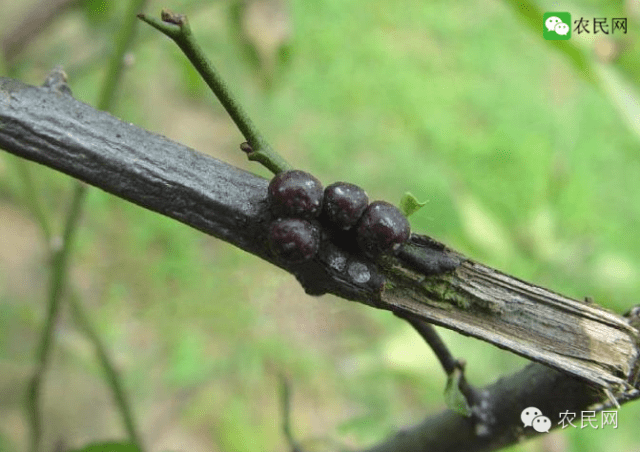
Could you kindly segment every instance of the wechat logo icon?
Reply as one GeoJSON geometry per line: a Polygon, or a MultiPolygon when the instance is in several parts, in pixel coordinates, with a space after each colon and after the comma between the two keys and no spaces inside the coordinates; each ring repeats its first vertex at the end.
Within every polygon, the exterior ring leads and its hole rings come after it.
{"type": "Polygon", "coordinates": [[[543,15],[543,37],[547,40],[568,40],[571,36],[571,15],[567,12],[548,12],[543,15]]]}
{"type": "Polygon", "coordinates": [[[551,427],[551,420],[547,417],[542,414],[541,410],[535,407],[528,407],[523,410],[521,414],[521,420],[523,423],[524,427],[532,427],[536,431],[540,433],[548,432],[551,427]]]}

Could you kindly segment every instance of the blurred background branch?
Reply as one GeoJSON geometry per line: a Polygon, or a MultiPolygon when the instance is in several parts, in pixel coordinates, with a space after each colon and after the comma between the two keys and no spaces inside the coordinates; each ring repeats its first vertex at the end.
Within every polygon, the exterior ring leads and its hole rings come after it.
{"type": "Polygon", "coordinates": [[[21,20],[2,37],[2,48],[5,64],[9,67],[23,50],[38,34],[47,29],[49,25],[63,14],[69,9],[81,3],[81,0],[41,0],[31,5],[31,9],[24,13],[21,20]]]}
{"type": "MultiPolygon", "coordinates": [[[[63,233],[53,241],[48,216],[41,207],[40,197],[36,190],[30,167],[21,162],[16,162],[25,186],[26,198],[34,216],[38,221],[49,252],[50,274],[47,315],[37,350],[37,365],[28,383],[26,407],[30,424],[30,451],[35,452],[41,450],[43,431],[41,393],[45,376],[51,357],[55,335],[55,330],[59,320],[61,301],[69,285],[68,270],[76,230],[79,225],[88,186],[79,181],[75,181],[68,212],[65,218],[63,233]]],[[[91,324],[80,299],[76,295],[71,303],[74,317],[81,325],[88,337],[95,345],[99,360],[104,370],[131,444],[142,450],[142,442],[117,373],[108,357],[107,353],[91,324]]],[[[2,40],[6,67],[11,68],[12,61],[35,35],[45,28],[67,8],[73,6],[74,2],[44,2],[28,11],[19,25],[2,40]]],[[[108,70],[97,104],[100,109],[109,110],[122,72],[125,52],[131,43],[136,22],[135,15],[144,5],[145,0],[131,0],[123,25],[116,36],[115,49],[108,63],[108,70]]],[[[55,70],[48,77],[44,85],[62,95],[71,94],[66,82],[66,74],[60,70],[55,70]]]]}

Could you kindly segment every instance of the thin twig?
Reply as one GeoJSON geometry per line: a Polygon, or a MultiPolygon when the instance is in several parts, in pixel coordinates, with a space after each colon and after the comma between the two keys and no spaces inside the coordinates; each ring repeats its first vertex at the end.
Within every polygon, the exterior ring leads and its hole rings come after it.
{"type": "Polygon", "coordinates": [[[250,150],[247,154],[249,160],[258,161],[275,174],[293,168],[290,164],[272,148],[239,103],[237,101],[215,67],[207,57],[193,35],[185,15],[173,13],[167,10],[162,10],[162,20],[142,14],[138,14],[138,17],[170,38],[177,44],[214,93],[247,141],[250,150]]]}
{"type": "Polygon", "coordinates": [[[131,0],[128,8],[125,14],[123,23],[115,37],[115,46],[114,51],[109,60],[106,76],[97,104],[97,108],[101,110],[109,111],[115,98],[115,93],[122,75],[124,58],[126,52],[130,48],[134,38],[134,33],[136,28],[137,18],[136,13],[144,8],[147,0],[131,0]]]}
{"type": "Polygon", "coordinates": [[[284,375],[280,375],[280,397],[282,412],[282,427],[285,438],[290,446],[292,452],[302,452],[302,450],[298,443],[294,438],[291,427],[291,411],[290,390],[289,383],[284,375]]]}
{"type": "MultiPolygon", "coordinates": [[[[39,451],[42,434],[40,404],[40,389],[53,344],[53,331],[59,313],[61,296],[67,281],[68,260],[74,234],[78,224],[88,185],[76,180],[72,198],[71,208],[67,216],[61,248],[59,250],[53,249],[52,270],[49,294],[48,313],[38,352],[38,364],[28,386],[28,403],[27,408],[31,425],[31,452],[39,451]]],[[[146,0],[132,0],[130,4],[130,13],[117,39],[116,50],[110,61],[108,74],[98,103],[100,109],[107,109],[111,104],[121,74],[123,55],[131,42],[136,21],[134,13],[142,7],[146,0]]],[[[135,428],[132,415],[126,400],[122,398],[122,391],[115,373],[108,373],[113,368],[105,368],[109,380],[131,441],[142,451],[140,438],[135,428]]],[[[51,88],[70,93],[66,80],[66,76],[61,70],[47,81],[51,88]]],[[[43,229],[43,233],[47,235],[48,231],[43,229]]],[[[100,347],[98,347],[99,357],[100,358],[100,347]]],[[[47,224],[41,222],[41,226],[47,224]]],[[[95,340],[98,337],[90,337],[95,340]]]]}
{"type": "Polygon", "coordinates": [[[16,26],[2,37],[1,46],[4,58],[9,66],[11,65],[26,46],[43,32],[58,18],[62,16],[62,12],[81,2],[78,0],[41,0],[37,4],[31,5],[29,11],[25,13],[21,20],[17,21],[16,26]]]}
{"type": "Polygon", "coordinates": [[[35,218],[37,222],[45,243],[50,247],[52,235],[50,223],[48,218],[48,214],[45,210],[41,202],[36,189],[36,185],[31,172],[31,164],[23,160],[19,159],[15,164],[22,179],[25,192],[25,202],[34,218],[35,218]]]}
{"type": "Polygon", "coordinates": [[[415,317],[405,313],[399,312],[394,312],[396,316],[405,320],[412,326],[431,348],[440,362],[446,374],[450,376],[459,365],[458,361],[453,356],[446,345],[440,337],[433,326],[415,317]]]}
{"type": "Polygon", "coordinates": [[[446,345],[432,325],[416,317],[406,313],[400,312],[394,312],[396,316],[405,320],[412,326],[431,348],[439,361],[448,377],[454,374],[457,369],[462,373],[459,382],[459,389],[466,399],[469,406],[474,405],[478,398],[476,390],[467,381],[464,373],[465,361],[454,358],[446,345]]]}
{"type": "Polygon", "coordinates": [[[38,348],[36,369],[28,385],[28,410],[31,427],[31,452],[37,452],[40,446],[42,435],[40,403],[40,389],[43,377],[49,361],[53,343],[53,331],[59,314],[60,302],[66,279],[68,258],[73,244],[73,240],[79,221],[82,209],[83,200],[86,193],[86,185],[82,183],[77,183],[72,198],[71,205],[66,218],[61,248],[53,251],[53,259],[49,290],[47,317],[38,348]]]}
{"type": "Polygon", "coordinates": [[[103,369],[117,406],[122,417],[130,441],[137,446],[141,450],[140,446],[142,442],[140,435],[137,429],[132,409],[118,373],[110,360],[107,350],[92,324],[83,306],[76,293],[71,293],[68,299],[73,317],[75,322],[93,344],[95,349],[98,360],[103,369]]]}
{"type": "MultiPolygon", "coordinates": [[[[104,370],[115,401],[121,416],[130,441],[137,446],[138,450],[143,451],[143,444],[142,439],[137,429],[132,410],[118,375],[108,358],[106,351],[99,338],[91,326],[88,319],[84,313],[79,300],[72,299],[70,302],[76,318],[81,324],[87,335],[94,344],[100,362],[104,370]]],[[[137,22],[136,12],[144,8],[147,0],[131,0],[125,17],[124,23],[116,37],[115,51],[110,59],[106,78],[97,105],[100,110],[110,110],[115,98],[115,93],[122,75],[124,56],[133,41],[137,22]]]]}

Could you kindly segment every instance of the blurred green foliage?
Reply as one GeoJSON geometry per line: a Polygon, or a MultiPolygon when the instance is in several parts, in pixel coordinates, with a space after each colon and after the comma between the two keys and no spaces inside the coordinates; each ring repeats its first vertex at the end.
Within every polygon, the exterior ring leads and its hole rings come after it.
{"type": "Polygon", "coordinates": [[[95,443],[86,447],[70,452],[141,452],[137,446],[130,444],[118,442],[106,442],[102,443],[95,443]]]}
{"type": "MultiPolygon", "coordinates": [[[[272,144],[293,164],[315,174],[326,184],[342,179],[363,186],[372,198],[396,202],[406,190],[429,203],[411,217],[413,229],[430,235],[486,264],[576,298],[588,295],[614,311],[623,312],[637,302],[640,286],[640,235],[634,233],[640,223],[640,140],[619,96],[638,102],[633,91],[606,89],[615,82],[598,72],[596,82],[588,82],[571,59],[524,22],[512,2],[413,1],[290,1],[284,6],[290,31],[270,48],[246,48],[255,35],[246,36],[238,3],[187,1],[151,5],[148,13],[157,13],[162,5],[188,14],[193,30],[208,54],[272,144]],[[255,52],[286,52],[286,58],[259,59],[255,52]],[[267,60],[284,66],[266,72],[255,68],[267,60]]],[[[163,425],[166,430],[182,429],[205,450],[262,451],[283,450],[276,376],[285,372],[292,383],[293,430],[300,438],[329,436],[355,447],[371,443],[444,407],[445,376],[417,334],[390,314],[330,297],[308,298],[290,276],[226,244],[94,189],[90,193],[73,263],[73,282],[117,360],[139,418],[153,420],[163,401],[173,400],[163,425]]],[[[117,116],[267,177],[267,171],[246,161],[237,146],[243,139],[173,44],[142,23],[115,109],[117,116]]],[[[39,261],[39,237],[30,222],[13,159],[0,153],[0,235],[5,237],[0,254],[0,356],[3,362],[27,363],[39,331],[47,263],[39,261]]],[[[55,63],[65,65],[75,97],[95,105],[107,55],[123,9],[114,2],[91,1],[63,16],[20,56],[11,76],[38,85],[55,63]]],[[[587,67],[604,68],[639,91],[638,17],[627,2],[591,1],[566,7],[576,16],[629,17],[628,34],[616,39],[617,56],[610,61],[599,61],[595,49],[603,42],[592,36],[575,37],[571,41],[587,67]]],[[[572,429],[508,448],[512,451],[544,451],[549,438],[562,438],[565,451],[638,449],[636,426],[640,408],[637,403],[622,407],[617,430],[572,429]]],[[[445,331],[443,335],[456,356],[468,360],[468,381],[481,386],[525,364],[524,360],[480,342],[445,331]]],[[[68,204],[69,178],[32,164],[43,202],[57,223],[68,204]]],[[[84,341],[70,333],[67,319],[60,327],[59,368],[94,360],[84,341]]],[[[57,411],[73,410],[77,399],[91,394],[74,393],[56,403],[57,411]]],[[[21,444],[0,424],[0,442],[21,444]]],[[[62,425],[59,433],[74,438],[72,423],[62,425]]],[[[0,405],[0,414],[19,412],[20,407],[0,405]]],[[[549,1],[531,4],[543,12],[553,8],[549,1]]],[[[91,372],[86,378],[97,387],[102,381],[91,372]]],[[[0,377],[0,393],[10,384],[0,377]]],[[[0,29],[10,30],[8,17],[0,29]]]]}

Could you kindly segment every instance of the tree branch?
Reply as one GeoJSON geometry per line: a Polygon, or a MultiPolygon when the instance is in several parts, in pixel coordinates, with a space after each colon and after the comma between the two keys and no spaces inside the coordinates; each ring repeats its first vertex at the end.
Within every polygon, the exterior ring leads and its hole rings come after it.
{"type": "Polygon", "coordinates": [[[477,390],[469,384],[464,373],[466,363],[462,360],[454,358],[445,343],[441,338],[433,325],[404,312],[395,312],[396,316],[400,317],[408,322],[425,341],[433,351],[450,381],[455,381],[452,379],[456,372],[460,372],[460,377],[456,388],[464,397],[468,406],[472,406],[477,405],[479,398],[477,390]]]}
{"type": "Polygon", "coordinates": [[[540,434],[530,427],[525,428],[521,420],[521,412],[528,407],[534,406],[550,419],[557,429],[561,413],[566,412],[573,413],[579,417],[582,412],[601,400],[602,394],[599,389],[586,385],[580,380],[536,363],[526,367],[521,371],[478,390],[480,401],[473,407],[474,413],[472,417],[464,417],[450,410],[429,417],[419,424],[406,430],[402,430],[387,440],[364,452],[478,452],[497,450],[506,446],[540,434]]]}
{"type": "Polygon", "coordinates": [[[17,25],[4,35],[0,44],[4,58],[7,63],[11,63],[18,54],[38,35],[48,28],[48,27],[56,18],[60,17],[62,12],[80,3],[80,0],[42,0],[32,6],[23,16],[22,19],[18,21],[17,25]]]}
{"type": "Polygon", "coordinates": [[[413,243],[420,241],[421,250],[428,253],[439,252],[452,261],[457,259],[460,264],[455,270],[426,276],[421,267],[391,261],[384,264],[384,273],[388,280],[387,286],[381,295],[382,303],[391,309],[413,313],[423,320],[484,340],[528,358],[572,374],[606,389],[623,392],[632,390],[638,378],[637,364],[640,358],[639,332],[628,320],[592,303],[577,301],[515,278],[471,260],[426,237],[413,237],[413,243]]]}
{"type": "Polygon", "coordinates": [[[515,441],[521,432],[519,411],[533,404],[546,413],[556,410],[581,409],[606,399],[601,389],[622,402],[637,398],[640,355],[638,324],[592,304],[576,301],[509,276],[471,260],[428,237],[414,234],[396,256],[387,256],[374,261],[324,239],[319,254],[312,262],[293,266],[277,260],[266,245],[266,229],[272,219],[266,201],[268,181],[101,112],[58,91],[26,85],[15,80],[0,78],[0,147],[16,155],[46,165],[141,206],[170,217],[230,243],[294,274],[310,295],[330,294],[425,320],[489,342],[564,372],[564,374],[535,364],[512,378],[504,379],[486,389],[471,418],[463,418],[446,411],[392,440],[394,447],[382,445],[372,451],[396,450],[409,439],[420,441],[431,431],[441,433],[450,446],[439,450],[490,450],[453,447],[468,434],[487,446],[515,441]],[[516,400],[533,401],[518,407],[516,400]]]}

